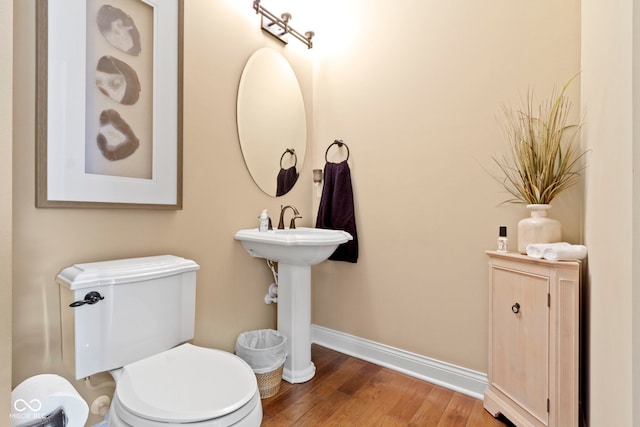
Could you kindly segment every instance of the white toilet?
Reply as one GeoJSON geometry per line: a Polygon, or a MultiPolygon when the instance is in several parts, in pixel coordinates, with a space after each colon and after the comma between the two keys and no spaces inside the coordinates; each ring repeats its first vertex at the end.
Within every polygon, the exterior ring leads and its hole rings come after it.
{"type": "Polygon", "coordinates": [[[109,371],[117,383],[109,414],[109,424],[113,426],[205,426],[259,426],[262,420],[262,407],[255,374],[249,365],[237,356],[223,351],[195,346],[186,342],[194,337],[196,272],[200,268],[194,261],[167,255],[161,256],[80,264],[63,269],[56,278],[60,286],[62,328],[63,360],[73,371],[78,379],[100,372],[109,371]]]}

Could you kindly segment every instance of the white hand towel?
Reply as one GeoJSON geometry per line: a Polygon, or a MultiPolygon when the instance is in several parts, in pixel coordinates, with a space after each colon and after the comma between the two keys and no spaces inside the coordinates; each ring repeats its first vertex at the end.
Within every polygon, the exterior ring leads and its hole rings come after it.
{"type": "Polygon", "coordinates": [[[543,254],[545,250],[550,249],[560,248],[564,247],[571,246],[568,242],[560,242],[559,243],[537,244],[528,244],[526,248],[526,252],[528,256],[538,259],[543,258],[543,254]]]}
{"type": "Polygon", "coordinates": [[[587,250],[586,246],[582,245],[568,245],[570,246],[565,246],[549,248],[545,249],[543,253],[543,258],[549,260],[580,260],[585,258],[587,254],[587,250]]]}

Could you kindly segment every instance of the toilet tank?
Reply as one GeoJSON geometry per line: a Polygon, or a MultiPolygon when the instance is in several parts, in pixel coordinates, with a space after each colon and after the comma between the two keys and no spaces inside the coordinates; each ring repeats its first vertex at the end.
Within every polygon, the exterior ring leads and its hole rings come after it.
{"type": "Polygon", "coordinates": [[[171,348],[194,337],[196,272],[200,267],[194,261],[170,255],[158,256],[78,264],[63,269],[56,277],[60,292],[63,364],[79,379],[97,373],[119,368],[125,365],[171,348]],[[83,303],[86,295],[97,292],[99,296],[94,303],[83,303]]]}

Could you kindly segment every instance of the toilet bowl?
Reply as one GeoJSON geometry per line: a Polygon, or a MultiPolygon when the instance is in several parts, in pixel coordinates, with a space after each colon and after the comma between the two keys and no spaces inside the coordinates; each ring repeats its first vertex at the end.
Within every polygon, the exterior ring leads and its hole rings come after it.
{"type": "Polygon", "coordinates": [[[262,406],[256,378],[250,366],[238,356],[224,351],[201,347],[188,343],[193,338],[195,322],[195,273],[200,267],[193,261],[168,255],[162,256],[79,264],[63,269],[56,278],[60,286],[63,354],[63,363],[71,368],[78,379],[100,372],[110,372],[117,384],[109,412],[109,426],[121,427],[217,426],[258,427],[262,420],[262,406]]]}
{"type": "Polygon", "coordinates": [[[247,363],[233,354],[217,350],[199,347],[189,344],[184,344],[172,349],[128,365],[111,373],[116,381],[116,388],[109,415],[110,424],[114,426],[175,426],[189,423],[189,426],[255,426],[260,424],[262,417],[261,402],[254,373],[247,363]]]}

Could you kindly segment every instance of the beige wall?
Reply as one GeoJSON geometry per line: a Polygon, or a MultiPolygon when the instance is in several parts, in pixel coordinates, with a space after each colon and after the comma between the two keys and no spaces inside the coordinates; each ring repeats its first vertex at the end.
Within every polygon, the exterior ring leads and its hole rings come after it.
{"type": "MultiPolygon", "coordinates": [[[[184,147],[184,210],[178,211],[83,209],[35,209],[34,204],[35,108],[34,28],[35,0],[15,1],[15,86],[19,91],[14,107],[14,166],[13,171],[14,237],[13,260],[14,271],[13,386],[34,374],[45,372],[61,373],[71,379],[61,368],[58,293],[54,278],[61,268],[77,262],[170,253],[194,259],[201,265],[198,277],[196,344],[232,350],[238,333],[246,330],[275,327],[275,307],[264,305],[263,298],[273,277],[263,261],[249,257],[233,236],[236,230],[256,226],[258,214],[266,207],[274,216],[283,202],[297,205],[305,218],[299,224],[310,225],[311,183],[310,160],[301,172],[301,183],[283,199],[270,198],[255,186],[243,163],[235,123],[235,102],[238,83],[244,64],[252,52],[260,47],[271,46],[286,54],[299,78],[305,98],[311,101],[311,64],[306,49],[286,49],[261,33],[259,19],[248,4],[239,9],[237,0],[189,0],[185,2],[184,147]]],[[[89,402],[97,395],[111,393],[111,387],[90,391],[80,382],[73,383],[89,402]]]]}
{"type": "MultiPolygon", "coordinates": [[[[497,117],[502,102],[516,102],[531,84],[541,96],[582,69],[583,101],[589,124],[585,134],[591,152],[584,214],[582,188],[567,192],[554,202],[553,216],[561,220],[567,241],[582,242],[583,216],[590,253],[591,340],[590,395],[592,425],[631,425],[631,248],[630,102],[630,32],[618,23],[629,22],[631,0],[612,10],[604,0],[584,4],[582,66],[580,62],[580,1],[506,2],[429,2],[410,0],[400,8],[382,0],[326,1],[317,18],[327,9],[333,15],[314,25],[317,35],[312,53],[291,44],[284,49],[261,33],[252,10],[234,0],[186,0],[184,163],[184,207],[183,211],[34,209],[34,0],[15,1],[14,86],[20,90],[13,107],[13,186],[0,179],[0,196],[13,204],[13,226],[6,203],[0,213],[1,232],[13,236],[13,252],[5,240],[0,248],[4,266],[12,262],[14,272],[0,268],[3,280],[13,284],[13,305],[8,305],[9,287],[0,296],[5,316],[13,306],[13,385],[40,372],[61,372],[58,299],[53,277],[62,267],[81,261],[166,253],[191,257],[199,262],[196,343],[230,350],[240,331],[275,326],[275,310],[261,301],[271,277],[263,262],[249,257],[232,237],[236,229],[254,226],[258,212],[267,207],[274,217],[281,203],[295,204],[304,216],[303,225],[312,225],[317,205],[310,180],[311,168],[322,167],[326,146],[337,137],[350,146],[361,254],[358,264],[331,262],[314,268],[313,321],[320,325],[480,371],[486,372],[487,308],[486,249],[494,249],[498,226],[508,225],[513,248],[517,221],[527,213],[522,207],[496,205],[506,197],[485,170],[504,146],[497,117]],[[235,95],[242,66],[255,48],[272,46],[286,53],[301,81],[309,116],[313,104],[312,142],[299,185],[283,199],[273,199],[259,191],[244,168],[235,127],[235,95]],[[616,177],[615,191],[603,184],[616,177]],[[609,207],[616,206],[616,222],[612,222],[609,207]],[[316,61],[312,76],[310,53],[316,61]]],[[[111,389],[89,390],[79,382],[74,384],[88,400],[111,389]]],[[[11,15],[11,1],[1,0],[0,17],[4,24],[11,15]]],[[[2,81],[11,81],[10,69],[0,60],[2,81]]],[[[9,322],[1,322],[0,338],[7,340],[9,322]]],[[[11,24],[3,27],[3,43],[9,43],[11,24]]],[[[5,163],[11,156],[11,146],[0,155],[5,163]]],[[[569,93],[578,103],[578,84],[569,93]]],[[[12,120],[1,104],[2,121],[12,120]]],[[[12,126],[0,126],[6,139],[12,126]]]]}
{"type": "Polygon", "coordinates": [[[638,31],[640,21],[632,21],[634,5],[632,0],[617,2],[615,6],[605,0],[583,2],[583,25],[582,48],[583,77],[582,102],[584,111],[589,119],[582,139],[591,151],[586,186],[585,239],[590,251],[589,261],[588,292],[590,318],[588,324],[590,425],[640,426],[640,419],[633,417],[633,407],[640,407],[639,395],[632,399],[633,381],[633,330],[638,328],[638,316],[633,323],[633,313],[638,311],[633,301],[638,301],[638,294],[633,289],[633,282],[638,280],[638,248],[633,238],[638,226],[637,179],[633,174],[634,155],[637,163],[638,134],[634,134],[634,118],[639,114],[632,109],[638,105],[637,79],[633,70],[633,30],[638,31]]]}
{"type": "MultiPolygon", "coordinates": [[[[632,356],[631,361],[632,369],[632,398],[631,402],[633,422],[634,427],[640,427],[640,310],[633,308],[640,306],[640,207],[640,174],[634,172],[632,194],[633,198],[632,217],[633,230],[632,255],[632,315],[631,327],[632,331],[632,356]]],[[[632,139],[633,163],[633,169],[637,172],[640,168],[640,86],[634,82],[632,86],[633,108],[632,119],[633,135],[632,139]]],[[[640,8],[633,6],[633,27],[632,31],[633,59],[633,76],[640,76],[640,43],[640,8]]]]}
{"type": "MultiPolygon", "coordinates": [[[[580,70],[580,0],[529,2],[438,2],[418,0],[403,1],[402,7],[387,1],[323,1],[323,9],[332,14],[317,29],[314,114],[314,167],[322,167],[326,146],[337,137],[345,140],[350,148],[361,256],[357,265],[329,262],[314,269],[313,321],[320,325],[486,373],[488,304],[487,261],[484,251],[495,248],[499,225],[508,225],[511,249],[516,250],[517,221],[528,214],[523,206],[496,206],[508,197],[485,170],[493,167],[491,158],[506,149],[498,118],[502,102],[514,103],[532,86],[539,96],[546,96],[554,85],[562,85],[580,70]]],[[[564,238],[575,243],[581,240],[582,201],[579,188],[553,201],[552,216],[562,221],[564,238]]],[[[574,114],[579,117],[579,83],[569,91],[575,102],[574,114]]]]}
{"type": "Polygon", "coordinates": [[[10,143],[12,135],[12,74],[13,63],[12,59],[13,51],[12,47],[13,37],[13,7],[12,0],[0,0],[0,142],[0,197],[0,413],[2,418],[9,413],[11,382],[11,318],[12,306],[11,302],[12,286],[11,264],[12,256],[11,252],[12,236],[12,144],[10,143]]]}

